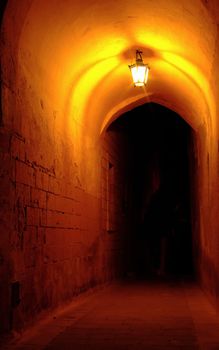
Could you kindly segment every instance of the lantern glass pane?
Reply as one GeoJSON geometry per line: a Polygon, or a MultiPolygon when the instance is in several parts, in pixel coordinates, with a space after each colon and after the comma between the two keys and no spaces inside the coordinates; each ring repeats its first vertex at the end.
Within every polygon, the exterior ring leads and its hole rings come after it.
{"type": "Polygon", "coordinates": [[[136,65],[132,67],[131,66],[131,71],[133,79],[134,85],[137,86],[142,86],[146,84],[148,75],[148,67],[145,65],[139,65],[141,66],[136,65]]]}

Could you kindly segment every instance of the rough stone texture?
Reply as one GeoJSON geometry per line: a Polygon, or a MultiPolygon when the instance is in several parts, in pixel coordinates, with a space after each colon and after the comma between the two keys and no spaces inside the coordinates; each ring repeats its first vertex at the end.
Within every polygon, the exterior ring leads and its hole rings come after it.
{"type": "Polygon", "coordinates": [[[125,212],[124,207],[125,185],[124,180],[126,176],[127,166],[126,142],[124,136],[125,135],[119,135],[114,131],[107,131],[102,141],[102,155],[101,166],[102,170],[101,185],[102,191],[101,202],[102,222],[101,231],[103,234],[103,238],[104,244],[102,252],[103,256],[103,265],[106,272],[106,280],[116,277],[120,277],[124,274],[125,262],[125,238],[128,233],[128,221],[127,212],[125,212]]]}
{"type": "MultiPolygon", "coordinates": [[[[124,228],[124,221],[121,217],[120,189],[123,163],[122,142],[117,142],[115,137],[108,135],[102,142],[102,155],[95,166],[100,168],[99,175],[96,179],[99,190],[96,195],[91,193],[83,187],[81,181],[75,183],[71,176],[74,172],[75,166],[69,172],[70,163],[61,163],[61,168],[47,168],[39,162],[34,152],[35,145],[25,137],[2,129],[1,146],[1,213],[2,217],[1,224],[1,243],[2,297],[3,304],[1,309],[5,318],[5,325],[0,325],[5,328],[22,329],[39,313],[44,309],[55,307],[69,300],[79,293],[99,283],[103,283],[121,275],[122,269],[121,261],[123,257],[121,249],[121,241],[124,228]],[[107,202],[106,181],[106,175],[108,164],[105,159],[109,156],[115,167],[115,187],[113,191],[114,202],[110,204],[110,208],[114,210],[114,227],[113,232],[107,232],[105,207],[107,202]],[[13,282],[20,282],[20,303],[13,308],[9,299],[13,282]],[[62,175],[56,175],[56,171],[62,175]]],[[[54,153],[54,163],[58,155],[54,153]]],[[[39,143],[38,150],[42,147],[39,143]]],[[[48,150],[52,147],[48,144],[48,150]]]]}
{"type": "Polygon", "coordinates": [[[219,293],[218,276],[219,267],[218,216],[218,103],[219,99],[218,80],[219,71],[218,26],[218,4],[216,0],[205,2],[200,0],[164,1],[139,1],[138,6],[132,1],[98,1],[73,2],[34,0],[9,0],[1,29],[1,89],[2,111],[0,146],[0,200],[1,206],[0,219],[0,268],[1,280],[0,303],[2,312],[1,329],[22,328],[43,309],[54,307],[93,285],[117,275],[117,257],[121,255],[121,244],[116,234],[105,231],[117,231],[123,219],[119,214],[120,208],[116,198],[120,189],[114,188],[112,198],[108,193],[107,186],[114,185],[108,180],[121,175],[107,175],[110,162],[116,170],[118,163],[116,145],[111,141],[101,154],[100,134],[108,124],[123,112],[150,100],[164,105],[178,112],[194,128],[195,138],[196,180],[193,185],[193,192],[196,198],[194,211],[198,217],[194,221],[194,230],[197,272],[203,286],[217,305],[219,293]],[[132,88],[127,65],[131,63],[135,49],[141,47],[151,64],[150,80],[146,90],[132,88]],[[20,304],[12,308],[11,295],[12,283],[20,282],[20,304]]]}
{"type": "MultiPolygon", "coordinates": [[[[10,223],[13,222],[14,215],[12,210],[13,206],[14,192],[14,178],[12,174],[14,173],[14,163],[10,156],[9,150],[10,148],[11,134],[5,129],[1,128],[1,139],[0,156],[1,162],[0,177],[1,181],[0,198],[0,204],[1,208],[0,217],[1,232],[0,239],[0,288],[2,297],[0,299],[0,307],[2,315],[2,328],[7,330],[10,321],[9,306],[9,288],[11,268],[12,263],[10,259],[10,239],[12,235],[13,228],[10,223]]],[[[15,246],[17,242],[13,242],[15,244],[15,246]]]]}
{"type": "MultiPolygon", "coordinates": [[[[61,194],[57,194],[49,184],[51,176],[55,177],[50,171],[35,164],[32,159],[19,159],[19,151],[15,152],[15,148],[11,153],[7,140],[3,140],[1,148],[7,148],[8,153],[2,153],[5,170],[2,168],[1,176],[4,182],[1,193],[1,207],[4,211],[2,221],[2,233],[7,239],[7,244],[1,244],[2,254],[6,255],[5,262],[7,262],[9,252],[12,266],[9,272],[5,271],[5,275],[10,272],[8,280],[2,279],[9,292],[12,281],[19,281],[21,303],[12,311],[11,327],[23,327],[26,321],[45,307],[57,306],[60,301],[69,299],[82,290],[86,289],[101,279],[100,271],[94,271],[94,264],[98,266],[98,242],[96,237],[99,227],[99,219],[98,215],[99,199],[87,193],[81,188],[75,188],[75,197],[67,197],[60,184],[61,194]],[[12,170],[14,170],[14,178],[11,179],[12,170]]],[[[28,145],[25,144],[25,152],[28,153],[28,145]]],[[[25,143],[24,139],[19,139],[21,144],[25,143]]]]}

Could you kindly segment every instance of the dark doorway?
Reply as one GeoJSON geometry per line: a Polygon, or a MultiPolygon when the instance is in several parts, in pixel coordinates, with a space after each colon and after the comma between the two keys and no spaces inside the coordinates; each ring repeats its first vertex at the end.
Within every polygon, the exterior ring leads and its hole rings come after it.
{"type": "Polygon", "coordinates": [[[133,110],[123,115],[111,124],[109,131],[114,131],[126,139],[126,169],[124,181],[128,189],[126,195],[126,212],[129,230],[126,234],[126,274],[140,277],[160,277],[189,275],[193,274],[191,221],[190,216],[190,203],[189,154],[189,144],[191,136],[191,128],[178,114],[158,104],[150,103],[133,110]]]}

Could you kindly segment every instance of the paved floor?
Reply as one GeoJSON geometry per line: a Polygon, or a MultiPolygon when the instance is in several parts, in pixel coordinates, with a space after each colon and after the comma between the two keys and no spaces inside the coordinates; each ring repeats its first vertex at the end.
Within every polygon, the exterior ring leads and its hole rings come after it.
{"type": "Polygon", "coordinates": [[[219,350],[219,317],[198,287],[192,284],[172,282],[127,282],[114,284],[81,299],[63,312],[40,323],[22,338],[4,349],[45,350],[71,349],[78,350],[139,350],[143,349],[158,350],[165,350],[180,349],[185,350],[196,349],[219,350]]]}

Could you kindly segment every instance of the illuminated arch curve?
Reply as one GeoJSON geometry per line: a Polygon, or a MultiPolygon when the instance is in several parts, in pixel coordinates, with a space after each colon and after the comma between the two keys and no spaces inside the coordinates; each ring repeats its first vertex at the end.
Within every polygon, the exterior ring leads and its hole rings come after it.
{"type": "Polygon", "coordinates": [[[60,115],[60,127],[70,129],[73,118],[77,123],[87,125],[86,129],[90,135],[98,134],[103,124],[103,119],[115,108],[132,100],[140,100],[142,96],[142,91],[133,88],[128,67],[135,57],[136,48],[142,49],[144,61],[149,64],[151,68],[149,82],[145,96],[152,96],[165,104],[169,103],[179,109],[184,106],[186,118],[197,127],[203,123],[213,126],[215,121],[215,106],[213,93],[210,85],[211,75],[211,62],[214,52],[216,36],[216,26],[211,15],[200,0],[177,3],[173,0],[167,3],[161,0],[155,3],[140,0],[137,7],[132,1],[121,0],[116,3],[111,0],[104,2],[97,0],[93,2],[87,1],[80,3],[69,1],[62,1],[46,2],[42,0],[24,0],[18,5],[14,0],[9,0],[6,12],[6,26],[11,24],[12,30],[17,35],[14,56],[17,60],[17,80],[22,79],[30,83],[36,97],[40,99],[44,95],[48,108],[56,110],[60,115]]]}
{"type": "MultiPolygon", "coordinates": [[[[4,109],[4,123],[9,129],[13,126],[13,115],[17,116],[17,124],[21,127],[20,133],[24,135],[32,132],[31,125],[27,131],[27,124],[24,119],[31,116],[31,124],[39,125],[33,136],[44,145],[46,138],[54,139],[54,117],[56,137],[53,141],[57,145],[57,137],[63,137],[74,142],[74,156],[79,164],[83,158],[82,152],[87,153],[92,149],[101,132],[115,116],[130,108],[149,101],[157,102],[175,111],[185,119],[197,133],[202,129],[202,151],[216,154],[217,144],[217,131],[216,106],[212,81],[212,66],[216,41],[217,27],[211,13],[204,7],[202,0],[176,2],[172,0],[168,2],[161,0],[154,2],[138,1],[138,6],[131,1],[121,0],[117,2],[110,0],[104,3],[100,0],[79,2],[57,0],[52,2],[41,0],[23,0],[19,4],[13,0],[9,0],[6,10],[3,32],[10,45],[4,47],[3,56],[3,64],[10,67],[3,71],[4,88],[3,97],[13,107],[4,109]],[[128,66],[135,58],[135,52],[137,48],[142,50],[145,63],[148,63],[151,69],[148,83],[145,90],[133,87],[128,66]],[[46,127],[41,128],[40,123],[46,127]]],[[[212,171],[216,169],[216,157],[212,159],[212,171]]]]}

